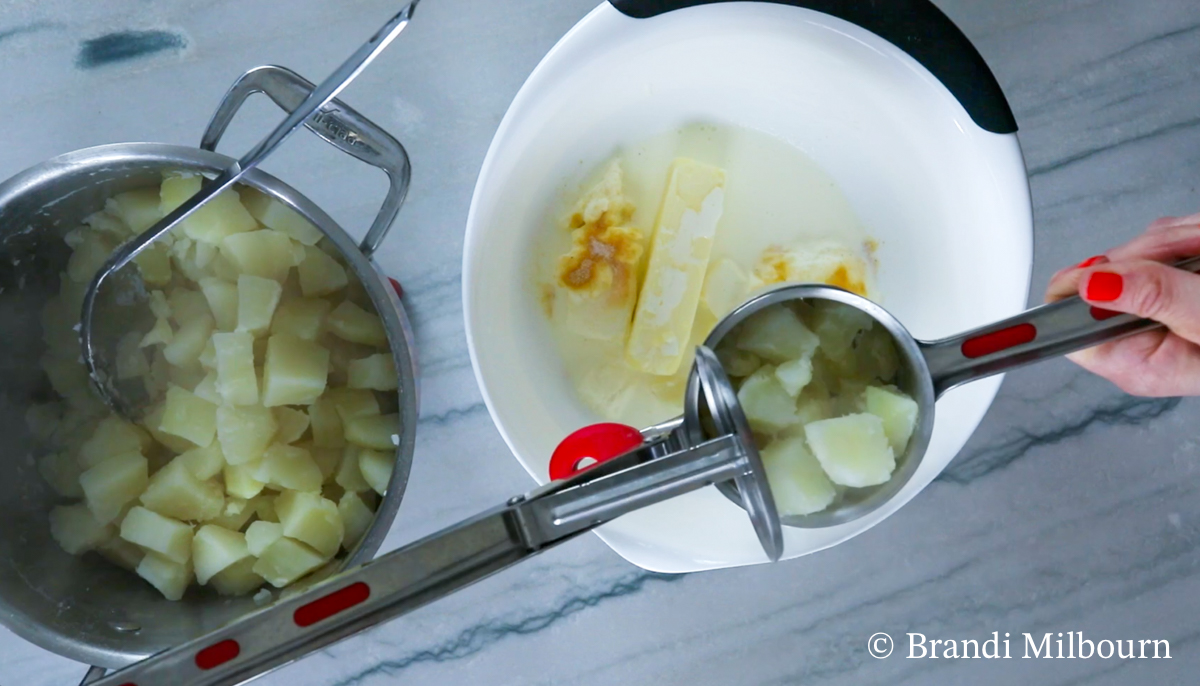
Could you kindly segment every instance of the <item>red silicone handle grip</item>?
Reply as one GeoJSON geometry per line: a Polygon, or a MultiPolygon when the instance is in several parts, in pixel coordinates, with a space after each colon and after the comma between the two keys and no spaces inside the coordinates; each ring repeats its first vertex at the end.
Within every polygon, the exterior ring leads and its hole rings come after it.
{"type": "Polygon", "coordinates": [[[643,437],[638,429],[625,425],[614,423],[601,423],[583,427],[567,436],[554,451],[549,464],[549,474],[552,481],[569,477],[607,460],[630,451],[642,445],[643,437]],[[595,461],[581,464],[589,459],[595,461]]]}

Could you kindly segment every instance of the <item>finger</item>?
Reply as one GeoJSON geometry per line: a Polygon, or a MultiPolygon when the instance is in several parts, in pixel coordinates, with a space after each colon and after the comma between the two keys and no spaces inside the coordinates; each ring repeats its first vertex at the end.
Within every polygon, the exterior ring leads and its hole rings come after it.
{"type": "Polygon", "coordinates": [[[1085,270],[1078,293],[1089,303],[1107,309],[1133,314],[1161,322],[1175,333],[1193,343],[1200,343],[1200,275],[1148,260],[1137,260],[1125,262],[1114,262],[1085,270]]]}
{"type": "Polygon", "coordinates": [[[1200,212],[1186,217],[1163,217],[1156,220],[1148,226],[1147,232],[1152,232],[1162,230],[1162,229],[1191,224],[1200,224],[1200,212]]]}
{"type": "Polygon", "coordinates": [[[1140,396],[1161,397],[1200,395],[1200,347],[1170,332],[1160,330],[1143,333],[1069,354],[1068,358],[1085,369],[1110,380],[1125,392],[1140,396]]]}
{"type": "Polygon", "coordinates": [[[1120,246],[1111,250],[1106,253],[1112,261],[1139,259],[1152,260],[1162,262],[1172,262],[1180,258],[1193,256],[1200,254],[1200,225],[1190,224],[1181,224],[1163,227],[1155,231],[1145,233],[1120,246]]]}
{"type": "Polygon", "coordinates": [[[1044,302],[1054,302],[1077,294],[1079,281],[1084,274],[1082,270],[1092,266],[1104,264],[1110,261],[1103,255],[1098,255],[1087,259],[1076,265],[1058,271],[1051,278],[1044,298],[1044,302]]]}

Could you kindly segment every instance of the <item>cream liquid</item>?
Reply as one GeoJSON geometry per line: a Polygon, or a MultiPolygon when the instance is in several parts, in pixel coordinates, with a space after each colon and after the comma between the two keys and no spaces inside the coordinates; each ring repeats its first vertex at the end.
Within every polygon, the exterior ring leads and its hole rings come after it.
{"type": "MultiPolygon", "coordinates": [[[[693,124],[621,149],[591,170],[581,183],[565,192],[537,253],[539,290],[564,367],[584,403],[602,419],[642,427],[681,414],[683,385],[692,360],[688,355],[677,374],[671,377],[657,377],[630,370],[624,363],[624,343],[589,340],[567,329],[553,311],[553,288],[557,281],[558,259],[572,244],[564,221],[578,199],[594,185],[612,159],[619,159],[624,171],[624,195],[637,206],[631,223],[645,233],[647,250],[672,159],[688,157],[722,167],[726,172],[724,207],[716,232],[710,264],[728,257],[750,274],[766,247],[790,246],[816,239],[830,239],[856,250],[867,245],[868,235],[837,185],[816,163],[791,144],[761,132],[729,125],[693,124]]],[[[717,322],[701,304],[692,333],[692,343],[700,343],[717,322]]]]}

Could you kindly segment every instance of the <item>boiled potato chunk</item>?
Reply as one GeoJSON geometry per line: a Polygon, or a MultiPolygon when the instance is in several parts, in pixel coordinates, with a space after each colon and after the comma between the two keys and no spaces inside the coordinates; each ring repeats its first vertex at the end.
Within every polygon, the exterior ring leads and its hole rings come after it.
{"type": "Polygon", "coordinates": [[[183,322],[173,336],[170,342],[165,345],[162,352],[164,357],[170,364],[178,367],[192,364],[197,362],[215,327],[215,322],[211,315],[205,314],[183,322]]]}
{"type": "Polygon", "coordinates": [[[226,280],[214,277],[208,277],[200,281],[201,290],[214,317],[218,330],[226,332],[233,331],[238,323],[239,291],[237,285],[226,280]]]}
{"type": "Polygon", "coordinates": [[[398,386],[398,379],[393,358],[390,353],[379,353],[350,363],[348,369],[347,384],[348,388],[369,389],[384,391],[396,390],[398,386]]]}
{"type": "Polygon", "coordinates": [[[354,445],[348,445],[343,448],[341,460],[334,479],[335,483],[349,492],[366,491],[372,487],[366,480],[361,472],[359,455],[364,449],[354,445]]]}
{"type": "Polygon", "coordinates": [[[329,330],[335,335],[347,341],[380,347],[385,347],[387,343],[386,333],[378,316],[367,312],[350,301],[344,301],[335,308],[327,317],[326,324],[329,330]]]}
{"type": "Polygon", "coordinates": [[[325,390],[329,371],[329,351],[315,343],[287,334],[274,334],[268,340],[263,376],[262,404],[268,407],[283,405],[308,405],[317,400],[325,390]]]}
{"type": "Polygon", "coordinates": [[[857,364],[857,377],[868,382],[890,383],[894,380],[900,364],[894,339],[884,326],[875,323],[861,334],[856,342],[857,364]]]}
{"type": "Polygon", "coordinates": [[[121,522],[120,537],[180,564],[186,563],[191,559],[193,531],[191,526],[181,521],[166,517],[140,506],[134,506],[121,522]]]}
{"type": "Polygon", "coordinates": [[[154,286],[165,286],[171,282],[172,272],[169,250],[164,246],[151,245],[138,254],[134,259],[145,283],[154,286]]]}
{"type": "Polygon", "coordinates": [[[284,445],[276,443],[268,447],[253,473],[254,478],[278,489],[289,489],[297,491],[319,491],[323,478],[319,468],[307,450],[294,446],[284,445]]]}
{"type": "MultiPolygon", "coordinates": [[[[236,233],[250,231],[257,227],[257,223],[241,204],[237,190],[229,189],[211,199],[185,219],[181,225],[185,235],[194,240],[214,245],[219,244],[223,238],[236,233]]],[[[174,209],[200,190],[203,180],[199,175],[186,176],[172,176],[165,178],[160,191],[160,210],[165,214],[174,209]]]]}
{"type": "Polygon", "coordinates": [[[172,318],[176,323],[181,325],[192,320],[211,315],[206,299],[201,291],[181,287],[171,290],[167,296],[172,318]]]}
{"type": "Polygon", "coordinates": [[[221,255],[228,259],[240,273],[271,279],[281,283],[285,281],[292,267],[292,241],[286,234],[270,230],[259,230],[227,236],[221,243],[221,255]]]}
{"type": "Polygon", "coordinates": [[[245,541],[251,555],[258,557],[269,547],[283,535],[283,528],[281,523],[262,521],[254,521],[245,532],[245,541]]]}
{"type": "Polygon", "coordinates": [[[381,413],[380,407],[375,396],[371,391],[362,389],[354,389],[336,388],[330,390],[326,397],[332,402],[340,419],[343,423],[354,417],[369,415],[377,415],[381,413]]]}
{"type": "Polygon", "coordinates": [[[180,600],[193,579],[193,575],[190,562],[180,563],[154,552],[147,552],[135,570],[137,574],[157,589],[166,599],[174,601],[180,600]]]}
{"type": "Polygon", "coordinates": [[[903,455],[916,424],[918,412],[918,405],[914,400],[894,387],[883,388],[872,386],[865,389],[862,401],[866,411],[880,418],[889,443],[896,455],[903,455]]]}
{"type": "Polygon", "coordinates": [[[250,332],[239,331],[228,333],[217,333],[212,336],[217,373],[216,388],[224,402],[229,405],[253,405],[258,403],[259,395],[257,373],[254,365],[253,336],[250,332]]]}
{"type": "Polygon", "coordinates": [[[242,190],[242,202],[253,216],[266,227],[285,233],[294,240],[306,246],[315,245],[324,235],[298,212],[280,201],[265,194],[254,190],[242,190]]]}
{"type": "Polygon", "coordinates": [[[198,446],[193,442],[165,432],[160,429],[165,409],[165,402],[160,402],[149,411],[143,421],[142,426],[150,433],[154,440],[176,453],[182,453],[198,446]]]}
{"type": "Polygon", "coordinates": [[[738,398],[750,427],[757,432],[774,433],[798,423],[795,399],[787,392],[775,374],[774,367],[767,366],[761,368],[745,380],[738,392],[738,398]]]}
{"type": "Polygon", "coordinates": [[[793,360],[780,364],[775,370],[775,375],[789,396],[796,398],[807,384],[813,379],[813,363],[811,357],[793,360]]]}
{"type": "Polygon", "coordinates": [[[77,504],[55,507],[50,514],[50,535],[68,554],[77,555],[98,548],[116,536],[116,529],[112,524],[100,524],[85,505],[77,504]]]}
{"type": "Polygon", "coordinates": [[[158,428],[162,432],[182,438],[200,447],[205,447],[211,443],[217,428],[217,406],[178,386],[172,386],[167,390],[163,413],[158,428]]]}
{"type": "Polygon", "coordinates": [[[213,441],[209,446],[193,448],[179,455],[175,460],[183,465],[198,479],[204,481],[212,478],[221,473],[225,466],[225,457],[218,441],[213,441]]]}
{"type": "MultiPolygon", "coordinates": [[[[308,414],[311,426],[314,446],[324,448],[339,448],[345,444],[342,422],[337,408],[327,394],[308,407],[308,414]]],[[[376,415],[379,408],[376,404],[376,415]]]]}
{"type": "Polygon", "coordinates": [[[209,580],[209,584],[222,596],[236,596],[245,595],[259,588],[265,582],[262,577],[252,570],[257,561],[255,557],[247,557],[216,574],[209,580]]]}
{"type": "Polygon", "coordinates": [[[352,550],[369,528],[374,518],[374,513],[356,492],[347,492],[342,495],[338,505],[338,510],[341,516],[345,531],[343,546],[347,551],[352,550]]]}
{"type": "Polygon", "coordinates": [[[90,438],[79,447],[78,460],[84,468],[92,467],[109,457],[120,454],[148,450],[151,446],[150,436],[144,431],[115,415],[111,415],[100,421],[90,438]]]}
{"type": "Polygon", "coordinates": [[[206,522],[232,531],[240,531],[252,517],[256,514],[255,509],[249,500],[234,496],[228,496],[225,501],[225,505],[221,515],[206,522]]]}
{"type": "Polygon", "coordinates": [[[237,331],[253,333],[257,336],[268,329],[282,294],[282,287],[278,281],[242,273],[237,283],[238,299],[237,331]]]}
{"type": "Polygon", "coordinates": [[[83,469],[76,457],[67,452],[47,453],[39,459],[37,464],[39,473],[57,494],[63,497],[76,498],[83,496],[83,491],[80,485],[80,479],[83,469]]]}
{"type": "Polygon", "coordinates": [[[261,493],[265,485],[262,481],[255,479],[253,475],[258,466],[256,463],[247,465],[226,465],[224,469],[225,490],[229,495],[246,499],[252,498],[261,493]]]}
{"type": "Polygon", "coordinates": [[[155,325],[142,337],[139,343],[139,347],[149,347],[155,345],[164,345],[170,343],[174,336],[174,333],[167,318],[159,317],[156,321],[155,325]]]}
{"type": "Polygon", "coordinates": [[[296,444],[309,451],[314,461],[320,470],[324,481],[330,481],[335,474],[340,464],[343,450],[338,448],[317,447],[310,442],[296,444]]]}
{"type": "Polygon", "coordinates": [[[321,566],[328,559],[305,544],[290,538],[284,537],[279,539],[266,549],[253,566],[253,571],[259,575],[276,588],[282,588],[321,566]]]}
{"type": "Polygon", "coordinates": [[[196,477],[183,460],[175,459],[162,468],[150,479],[148,487],[141,497],[141,503],[147,508],[161,515],[181,520],[201,521],[211,519],[220,515],[225,504],[224,489],[216,480],[203,480],[196,477]]]}
{"type": "Polygon", "coordinates": [[[781,515],[805,515],[823,510],[831,504],[837,495],[835,487],[807,446],[802,436],[787,436],[774,441],[760,452],[776,507],[781,515]]]}
{"type": "Polygon", "coordinates": [[[805,425],[805,435],[812,452],[833,482],[850,487],[866,487],[884,483],[891,477],[896,465],[893,451],[888,442],[882,419],[872,414],[854,414],[815,422],[805,425]]]}
{"type": "Polygon", "coordinates": [[[279,306],[272,321],[270,330],[271,334],[284,333],[289,334],[305,340],[314,341],[321,332],[325,319],[332,307],[328,300],[318,299],[299,298],[284,302],[279,306]]]}
{"type": "Polygon", "coordinates": [[[213,576],[251,555],[247,545],[246,537],[241,533],[210,524],[198,528],[192,540],[192,559],[197,582],[206,585],[213,576]]]}
{"type": "Polygon", "coordinates": [[[304,249],[304,257],[297,267],[299,282],[302,294],[307,298],[311,298],[329,295],[346,287],[348,280],[345,268],[332,257],[320,249],[307,245],[304,249]]]}
{"type": "Polygon", "coordinates": [[[337,505],[319,494],[286,490],[277,498],[275,504],[284,536],[295,539],[309,545],[327,558],[332,557],[341,546],[344,536],[344,526],[337,505]]]}
{"type": "Polygon", "coordinates": [[[747,319],[737,337],[736,344],[739,349],[753,353],[764,359],[778,363],[799,359],[812,357],[820,342],[818,336],[808,329],[792,310],[786,307],[768,307],[747,319]]]}
{"type": "Polygon", "coordinates": [[[351,418],[344,422],[344,428],[346,441],[355,445],[376,450],[392,451],[399,443],[400,424],[398,414],[386,415],[362,415],[351,418]]]}
{"type": "Polygon", "coordinates": [[[144,491],[148,483],[148,461],[140,453],[133,452],[111,457],[82,473],[79,479],[86,503],[96,520],[106,525],[116,519],[126,505],[132,502],[144,491]]]}
{"type": "Polygon", "coordinates": [[[874,321],[869,315],[853,307],[833,302],[820,302],[814,309],[814,314],[812,318],[813,330],[820,340],[820,349],[831,364],[834,372],[842,376],[854,376],[857,371],[858,362],[855,347],[855,341],[863,332],[872,328],[874,321]]]}
{"type": "Polygon", "coordinates": [[[721,345],[715,352],[723,368],[730,377],[745,377],[749,376],[762,366],[762,361],[758,356],[746,351],[740,350],[732,346],[721,345]]]}
{"type": "Polygon", "coordinates": [[[385,495],[394,467],[395,461],[394,454],[364,449],[359,452],[359,468],[365,480],[375,492],[381,495],[385,495]]]}
{"type": "Polygon", "coordinates": [[[218,439],[229,465],[241,465],[259,459],[270,443],[277,430],[277,425],[270,409],[259,406],[232,407],[222,406],[216,409],[216,430],[218,439]]]}
{"type": "Polygon", "coordinates": [[[140,547],[121,538],[115,536],[97,548],[98,552],[114,564],[129,571],[135,571],[147,554],[140,547]]]}
{"type": "Polygon", "coordinates": [[[106,203],[106,209],[123,222],[134,235],[142,233],[164,216],[160,204],[160,193],[158,188],[146,188],[121,193],[109,199],[106,203]]]}

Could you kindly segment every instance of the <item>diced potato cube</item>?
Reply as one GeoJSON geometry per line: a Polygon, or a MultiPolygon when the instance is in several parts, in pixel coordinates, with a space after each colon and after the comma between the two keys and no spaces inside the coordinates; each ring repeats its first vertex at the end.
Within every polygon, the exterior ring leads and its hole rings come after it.
{"type": "Polygon", "coordinates": [[[357,493],[347,492],[341,498],[338,504],[338,509],[342,519],[345,530],[345,534],[342,546],[348,551],[352,550],[358,543],[369,528],[374,518],[374,513],[363,501],[357,493]]]}
{"type": "Polygon", "coordinates": [[[253,405],[258,403],[259,397],[258,381],[254,364],[253,337],[251,333],[241,331],[230,333],[218,333],[211,336],[216,355],[217,389],[225,403],[232,405],[253,405]]]}
{"type": "Polygon", "coordinates": [[[224,506],[224,490],[216,480],[202,480],[196,477],[183,460],[175,459],[154,474],[141,498],[141,503],[147,508],[161,515],[181,520],[203,521],[219,516],[224,506]]]}
{"type": "Polygon", "coordinates": [[[749,281],[749,275],[735,262],[727,258],[715,262],[711,265],[703,283],[701,300],[713,316],[720,318],[732,311],[746,299],[749,281]]]}
{"type": "Polygon", "coordinates": [[[269,337],[263,373],[263,384],[262,403],[268,407],[283,405],[305,405],[313,403],[325,390],[329,368],[329,351],[317,344],[286,334],[276,334],[269,337]]]}
{"type": "Polygon", "coordinates": [[[275,442],[283,444],[290,444],[300,440],[307,430],[310,423],[309,416],[304,411],[282,406],[272,409],[278,428],[275,442]]]}
{"type": "Polygon", "coordinates": [[[168,320],[160,317],[156,321],[153,327],[144,335],[139,343],[139,347],[147,347],[155,345],[164,345],[170,343],[174,336],[174,333],[168,320]]]}
{"type": "Polygon", "coordinates": [[[154,552],[148,552],[136,568],[136,573],[157,589],[167,600],[176,601],[181,599],[193,578],[192,570],[190,562],[182,564],[154,552]]]}
{"type": "Polygon", "coordinates": [[[276,199],[255,190],[244,189],[240,191],[243,203],[249,212],[261,223],[268,228],[283,232],[293,239],[306,246],[315,245],[324,235],[298,212],[276,199]]]}
{"type": "Polygon", "coordinates": [[[758,356],[746,351],[740,350],[731,345],[720,345],[715,352],[723,368],[728,375],[736,378],[749,376],[762,366],[762,361],[758,356]]]}
{"type": "Polygon", "coordinates": [[[896,465],[893,451],[888,442],[881,418],[871,414],[855,414],[814,422],[805,426],[805,433],[809,446],[825,471],[833,482],[850,487],[866,487],[884,483],[891,477],[896,465]]]}
{"type": "Polygon", "coordinates": [[[253,567],[253,571],[261,576],[274,587],[283,588],[324,564],[327,558],[305,544],[290,538],[282,537],[265,550],[253,567]]]}
{"type": "Polygon", "coordinates": [[[253,474],[258,464],[236,465],[227,464],[224,469],[225,490],[229,495],[249,499],[259,494],[266,487],[264,483],[254,478],[253,474]]]}
{"type": "Polygon", "coordinates": [[[918,413],[917,402],[894,387],[881,388],[872,386],[865,389],[862,401],[865,411],[880,418],[890,446],[896,455],[903,455],[916,424],[918,413]]]}
{"type": "Polygon", "coordinates": [[[143,507],[136,506],[129,511],[120,525],[120,537],[180,564],[190,561],[193,533],[192,527],[184,522],[163,516],[143,507]]]}
{"type": "Polygon", "coordinates": [[[371,487],[364,477],[360,467],[359,454],[363,449],[354,445],[346,445],[342,451],[342,456],[335,477],[335,483],[349,492],[367,491],[371,487]]]}
{"type": "Polygon", "coordinates": [[[94,275],[109,257],[113,247],[113,242],[111,238],[97,232],[87,232],[82,235],[79,245],[75,246],[67,262],[67,275],[73,281],[80,284],[89,283],[94,275]]]}
{"type": "Polygon", "coordinates": [[[249,500],[234,496],[227,497],[221,515],[206,522],[233,531],[240,531],[255,514],[255,510],[252,505],[253,499],[249,500]]]}
{"type": "Polygon", "coordinates": [[[146,284],[154,286],[164,286],[170,284],[172,277],[172,271],[169,251],[165,246],[151,245],[135,256],[134,261],[137,265],[143,280],[146,284]]]}
{"type": "Polygon", "coordinates": [[[98,552],[114,564],[129,571],[135,571],[144,558],[146,553],[138,546],[116,536],[97,548],[98,552]]]}
{"type": "MultiPolygon", "coordinates": [[[[307,408],[313,437],[314,446],[324,448],[339,448],[345,444],[342,422],[337,408],[332,401],[326,397],[322,397],[307,408]]],[[[375,414],[378,414],[378,406],[376,402],[375,414]]],[[[372,395],[371,400],[375,400],[372,395]]]]}
{"type": "Polygon", "coordinates": [[[780,515],[805,515],[820,511],[831,505],[837,494],[836,489],[817,460],[809,450],[802,436],[790,436],[774,441],[761,451],[761,457],[775,503],[780,515]]]}
{"type": "MultiPolygon", "coordinates": [[[[210,338],[199,356],[198,361],[202,367],[210,372],[215,372],[216,368],[216,349],[212,339],[210,338]]],[[[215,388],[215,375],[214,377],[214,390],[215,388]]]]}
{"type": "Polygon", "coordinates": [[[179,455],[176,460],[186,467],[198,480],[208,480],[223,472],[225,460],[219,441],[213,441],[209,446],[193,448],[179,455]]]}
{"type": "Polygon", "coordinates": [[[83,469],[76,457],[67,452],[54,452],[42,456],[38,461],[38,471],[56,493],[61,496],[74,498],[84,496],[79,480],[83,469]]]}
{"type": "Polygon", "coordinates": [[[394,452],[384,452],[363,449],[359,453],[359,468],[365,480],[375,492],[381,495],[385,494],[392,475],[395,463],[394,452]]]}
{"type": "Polygon", "coordinates": [[[253,474],[254,478],[276,488],[315,492],[320,490],[323,478],[319,468],[307,451],[302,448],[275,443],[267,449],[253,474]]]}
{"type": "Polygon", "coordinates": [[[171,312],[171,316],[175,323],[181,325],[196,319],[212,316],[205,297],[202,292],[188,288],[179,287],[172,290],[167,297],[171,312]]]}
{"type": "Polygon", "coordinates": [[[272,279],[280,283],[285,281],[292,267],[292,243],[286,234],[271,230],[261,230],[230,235],[221,242],[221,254],[231,262],[240,273],[272,279]]]}
{"type": "Polygon", "coordinates": [[[215,324],[211,315],[206,314],[200,317],[184,322],[174,334],[173,338],[163,349],[163,354],[169,363],[175,366],[183,366],[196,363],[207,342],[212,334],[215,324]]]}
{"type": "Polygon", "coordinates": [[[282,294],[282,287],[278,281],[243,273],[238,279],[237,285],[238,297],[238,308],[237,331],[249,332],[257,335],[265,331],[270,327],[271,321],[282,294]]]}
{"type": "Polygon", "coordinates": [[[270,443],[278,428],[271,410],[257,406],[233,407],[221,406],[216,413],[217,436],[229,465],[240,465],[259,459],[270,443]]]}
{"type": "Polygon", "coordinates": [[[347,341],[380,347],[385,347],[387,343],[387,336],[381,321],[377,315],[366,311],[347,300],[340,304],[330,312],[326,320],[327,328],[335,335],[347,341]]]}
{"type": "Polygon", "coordinates": [[[146,375],[149,371],[149,363],[139,345],[142,335],[134,330],[122,336],[117,345],[116,360],[117,380],[126,380],[146,375]]]}
{"type": "Polygon", "coordinates": [[[807,384],[812,380],[813,372],[812,358],[802,358],[781,363],[775,370],[775,375],[785,390],[791,397],[796,398],[807,384]]]}
{"type": "Polygon", "coordinates": [[[738,398],[748,422],[753,430],[768,433],[775,433],[797,423],[796,402],[786,391],[775,374],[774,367],[767,366],[761,368],[745,380],[738,392],[738,398]]]}
{"type": "Polygon", "coordinates": [[[255,521],[250,525],[245,534],[245,540],[250,554],[256,557],[261,556],[265,550],[283,535],[283,528],[280,523],[261,521],[255,521]]]}
{"type": "Polygon", "coordinates": [[[369,415],[377,415],[381,413],[380,406],[373,392],[363,389],[357,389],[336,388],[330,390],[327,395],[328,400],[334,405],[338,416],[343,423],[354,417],[369,415]]]}
{"type": "Polygon", "coordinates": [[[200,287],[215,320],[218,330],[227,332],[233,331],[238,322],[239,292],[237,285],[228,281],[213,276],[200,280],[200,287]]]}
{"type": "Polygon", "coordinates": [[[165,402],[160,402],[152,408],[143,419],[141,426],[149,432],[154,439],[176,453],[183,453],[198,446],[193,442],[165,432],[159,428],[164,415],[165,402]]]}
{"type": "Polygon", "coordinates": [[[347,386],[351,388],[368,389],[383,391],[396,390],[398,386],[398,379],[392,355],[388,353],[379,353],[350,363],[348,370],[348,379],[347,386]]]}
{"type": "Polygon", "coordinates": [[[347,286],[348,280],[345,268],[335,259],[318,248],[309,246],[304,248],[304,257],[297,267],[298,276],[302,294],[307,298],[312,298],[329,295],[347,286]]]}
{"type": "Polygon", "coordinates": [[[207,371],[202,379],[196,385],[192,390],[194,395],[214,404],[219,404],[225,401],[217,389],[217,374],[213,371],[207,371]]]}
{"type": "Polygon", "coordinates": [[[324,321],[332,306],[327,300],[317,299],[298,298],[284,302],[280,304],[271,323],[270,333],[285,333],[310,341],[315,340],[321,332],[324,321]]]}
{"type": "Polygon", "coordinates": [[[798,425],[805,425],[809,423],[833,417],[833,407],[828,394],[817,392],[810,384],[800,395],[797,401],[797,415],[799,419],[798,425]]]}
{"type": "Polygon", "coordinates": [[[197,582],[206,585],[213,576],[238,562],[251,556],[245,536],[241,533],[210,524],[201,527],[196,532],[192,541],[192,557],[197,582]]]}
{"type": "Polygon", "coordinates": [[[350,443],[364,447],[379,450],[392,451],[399,444],[400,424],[398,414],[387,415],[363,415],[351,418],[344,423],[345,439],[350,443]]]}
{"type": "Polygon", "coordinates": [[[874,321],[868,314],[848,305],[832,302],[821,302],[815,306],[812,318],[813,330],[819,338],[821,351],[832,365],[832,369],[838,376],[852,376],[856,374],[858,362],[854,343],[861,333],[872,328],[874,321]]]}
{"type": "Polygon", "coordinates": [[[115,195],[106,202],[106,209],[123,222],[128,228],[131,234],[137,235],[142,233],[164,216],[160,203],[160,192],[158,188],[145,188],[125,192],[115,195]]]}
{"type": "MultiPolygon", "coordinates": [[[[223,238],[236,233],[251,231],[257,227],[257,222],[241,204],[237,190],[228,189],[211,199],[185,219],[181,225],[184,232],[191,239],[211,244],[219,244],[223,238]]],[[[164,179],[160,192],[160,209],[164,210],[164,215],[200,190],[203,180],[198,176],[175,176],[164,179]]]]}
{"type": "Polygon", "coordinates": [[[116,528],[110,524],[100,524],[85,505],[76,504],[56,507],[50,512],[50,535],[68,554],[77,555],[98,548],[116,536],[116,528]]]}
{"type": "Polygon", "coordinates": [[[158,429],[165,433],[180,437],[198,446],[203,447],[211,443],[217,428],[217,406],[178,386],[171,386],[167,391],[162,417],[158,429]]]}
{"type": "Polygon", "coordinates": [[[182,366],[168,366],[167,380],[172,384],[187,389],[194,389],[205,378],[206,374],[205,370],[198,361],[182,366]]]}
{"type": "Polygon", "coordinates": [[[107,524],[113,521],[127,504],[135,500],[146,488],[148,481],[148,461],[140,453],[132,452],[108,458],[80,475],[80,484],[83,491],[86,503],[96,520],[103,524],[107,524]]]}
{"type": "Polygon", "coordinates": [[[83,467],[90,468],[107,458],[118,454],[148,450],[152,445],[150,436],[141,429],[125,421],[115,414],[102,419],[88,440],[79,447],[78,459],[83,467]]]}
{"type": "Polygon", "coordinates": [[[252,570],[257,561],[255,557],[248,557],[215,574],[208,583],[222,596],[240,596],[245,595],[257,589],[264,583],[264,579],[252,570]]]}
{"type": "Polygon", "coordinates": [[[185,201],[200,190],[203,179],[199,174],[170,174],[164,175],[164,179],[159,189],[160,199],[159,213],[164,216],[180,206],[185,201]]]}
{"type": "Polygon", "coordinates": [[[890,383],[894,380],[899,366],[899,358],[893,336],[882,325],[874,324],[860,335],[856,343],[857,362],[858,366],[857,373],[858,378],[869,383],[875,382],[890,383]]]}
{"type": "Polygon", "coordinates": [[[796,359],[810,358],[818,347],[819,338],[803,324],[793,311],[785,306],[777,305],[765,309],[753,315],[743,324],[736,342],[738,348],[755,354],[764,359],[778,363],[796,359]]]}
{"type": "Polygon", "coordinates": [[[341,546],[344,536],[344,528],[340,513],[335,503],[320,496],[319,494],[286,490],[277,499],[275,504],[284,536],[295,539],[309,545],[327,558],[332,557],[341,546]]]}

